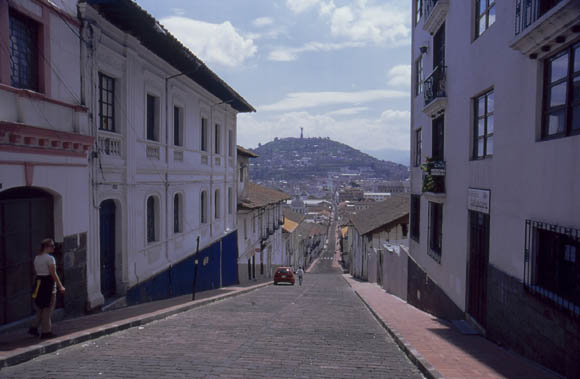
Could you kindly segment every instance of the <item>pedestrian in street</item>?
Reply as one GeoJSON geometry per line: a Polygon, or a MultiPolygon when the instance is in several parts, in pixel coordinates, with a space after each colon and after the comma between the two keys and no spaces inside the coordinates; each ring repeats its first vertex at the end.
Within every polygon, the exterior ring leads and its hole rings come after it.
{"type": "Polygon", "coordinates": [[[34,258],[34,269],[36,276],[34,286],[33,298],[36,310],[36,317],[33,321],[28,332],[30,334],[37,336],[39,335],[39,327],[41,331],[40,338],[53,338],[51,317],[55,306],[56,298],[56,290],[57,286],[61,293],[65,293],[65,288],[62,284],[56,270],[56,263],[54,257],[51,255],[54,251],[55,245],[53,239],[44,239],[41,243],[40,253],[34,258]]]}
{"type": "Polygon", "coordinates": [[[299,284],[301,287],[303,280],[304,272],[301,266],[300,266],[296,273],[298,276],[299,280],[299,284]]]}

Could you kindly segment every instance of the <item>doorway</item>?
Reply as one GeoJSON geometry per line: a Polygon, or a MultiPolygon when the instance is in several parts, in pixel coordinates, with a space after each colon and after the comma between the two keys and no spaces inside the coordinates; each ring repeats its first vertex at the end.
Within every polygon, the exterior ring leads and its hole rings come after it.
{"type": "Polygon", "coordinates": [[[34,276],[33,261],[39,251],[41,239],[54,238],[54,203],[52,195],[40,189],[28,187],[20,187],[0,192],[0,325],[17,321],[32,315],[34,311],[31,295],[34,276]]]}
{"type": "Polygon", "coordinates": [[[471,316],[481,327],[486,328],[487,283],[489,258],[489,215],[479,212],[469,211],[469,250],[468,273],[468,312],[471,316]]]}
{"type": "Polygon", "coordinates": [[[116,278],[115,274],[116,270],[116,206],[114,200],[106,200],[101,203],[100,208],[100,271],[101,293],[106,298],[110,298],[116,294],[116,278]]]}

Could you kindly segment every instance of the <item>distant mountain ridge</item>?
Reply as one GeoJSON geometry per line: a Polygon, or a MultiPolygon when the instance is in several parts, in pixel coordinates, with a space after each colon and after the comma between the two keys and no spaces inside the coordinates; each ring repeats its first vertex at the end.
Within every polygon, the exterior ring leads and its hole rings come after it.
{"type": "Polygon", "coordinates": [[[250,161],[253,165],[251,175],[254,180],[282,180],[326,178],[329,173],[341,172],[346,173],[359,172],[368,177],[374,177],[385,180],[403,180],[408,178],[408,167],[388,161],[382,161],[342,143],[326,138],[278,138],[251,150],[260,156],[250,161]]]}

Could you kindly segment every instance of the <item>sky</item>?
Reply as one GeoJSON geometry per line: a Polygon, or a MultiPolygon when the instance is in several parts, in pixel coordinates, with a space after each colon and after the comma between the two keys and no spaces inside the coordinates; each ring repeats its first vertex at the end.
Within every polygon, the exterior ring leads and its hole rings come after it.
{"type": "Polygon", "coordinates": [[[258,112],[238,114],[238,144],[252,149],[278,137],[299,137],[302,126],[305,137],[330,137],[381,159],[409,164],[409,148],[411,53],[411,2],[406,0],[136,0],[139,4],[156,18],[177,38],[252,105],[258,112]]]}

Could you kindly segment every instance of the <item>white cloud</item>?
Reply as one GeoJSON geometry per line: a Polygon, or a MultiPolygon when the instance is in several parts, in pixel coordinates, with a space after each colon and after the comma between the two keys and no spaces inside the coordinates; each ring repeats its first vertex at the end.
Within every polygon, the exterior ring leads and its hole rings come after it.
{"type": "Polygon", "coordinates": [[[320,0],[287,0],[286,3],[287,7],[294,13],[298,14],[303,12],[314,7],[320,3],[320,0]]]}
{"type": "Polygon", "coordinates": [[[178,16],[172,16],[161,20],[161,23],[177,38],[195,54],[201,58],[205,63],[213,63],[224,66],[231,67],[235,67],[243,64],[245,60],[255,55],[257,48],[252,39],[244,37],[236,31],[232,24],[228,21],[220,24],[214,24],[178,16]]]}
{"type": "Polygon", "coordinates": [[[345,6],[333,9],[330,23],[332,36],[341,37],[345,37],[357,41],[363,41],[378,44],[388,43],[390,45],[398,46],[410,43],[410,20],[409,7],[401,7],[400,4],[396,5],[395,1],[392,1],[378,5],[368,5],[368,2],[361,0],[350,6],[345,6]]]}
{"type": "Polygon", "coordinates": [[[304,136],[309,137],[328,137],[347,144],[355,148],[367,151],[390,149],[408,151],[410,146],[409,133],[409,111],[387,110],[382,114],[397,115],[394,119],[380,117],[376,119],[370,118],[336,119],[328,115],[315,115],[308,112],[291,112],[265,119],[258,114],[242,114],[238,116],[238,136],[240,144],[247,147],[256,147],[258,142],[265,143],[277,137],[298,137],[300,133],[300,127],[304,127],[304,136]]]}
{"type": "Polygon", "coordinates": [[[341,116],[345,116],[357,114],[365,111],[369,109],[368,107],[352,107],[348,108],[345,108],[333,111],[326,113],[326,115],[330,116],[334,116],[336,115],[341,116]]]}
{"type": "Polygon", "coordinates": [[[268,59],[274,61],[292,61],[297,59],[299,54],[306,52],[332,51],[356,47],[362,47],[363,43],[356,42],[332,43],[310,42],[300,47],[296,48],[286,47],[280,47],[276,48],[269,53],[268,59]]]}
{"type": "Polygon", "coordinates": [[[401,98],[409,97],[409,93],[404,91],[390,90],[366,90],[364,91],[340,92],[325,91],[327,92],[296,92],[287,94],[286,98],[272,104],[258,106],[258,111],[287,111],[304,109],[330,105],[345,104],[354,105],[381,100],[401,98]]]}
{"type": "Polygon", "coordinates": [[[398,65],[391,68],[387,74],[388,78],[387,84],[394,87],[398,87],[409,88],[411,80],[411,65],[398,65]]]}
{"type": "Polygon", "coordinates": [[[253,20],[253,25],[257,27],[262,27],[267,26],[273,24],[273,19],[269,17],[260,17],[253,20]]]}

